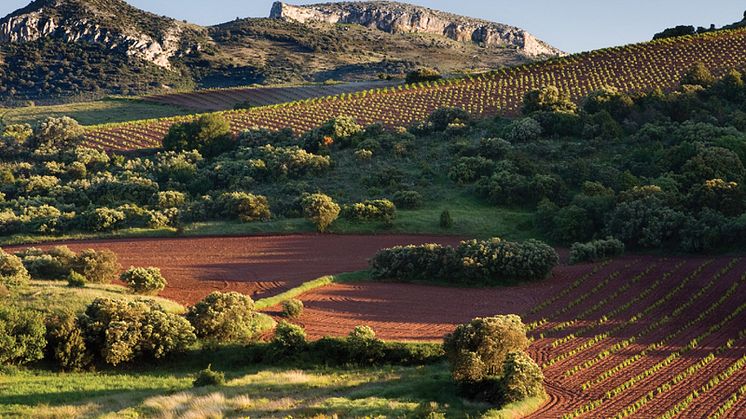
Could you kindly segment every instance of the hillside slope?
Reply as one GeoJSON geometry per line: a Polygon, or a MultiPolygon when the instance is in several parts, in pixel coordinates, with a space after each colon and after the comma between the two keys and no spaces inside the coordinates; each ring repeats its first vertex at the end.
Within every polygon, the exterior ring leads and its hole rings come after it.
{"type": "MultiPolygon", "coordinates": [[[[746,59],[746,28],[692,36],[675,38],[595,51],[499,71],[460,80],[445,80],[438,83],[393,87],[347,95],[316,99],[287,104],[225,113],[236,132],[252,127],[275,129],[289,127],[299,133],[312,129],[332,118],[342,115],[352,116],[362,124],[381,123],[389,127],[405,126],[424,119],[437,108],[458,106],[477,116],[516,113],[520,108],[524,94],[530,90],[553,84],[576,100],[604,86],[612,86],[626,92],[649,91],[656,89],[670,90],[678,85],[683,73],[693,65],[700,62],[718,76],[729,70],[742,68],[746,59]]],[[[179,117],[161,120],[134,122],[126,124],[92,127],[87,135],[88,143],[97,147],[120,150],[147,147],[157,147],[171,124],[190,117],[179,117]]]]}
{"type": "MultiPolygon", "coordinates": [[[[211,27],[202,27],[146,12],[133,7],[122,0],[35,0],[27,6],[12,13],[0,20],[0,101],[46,100],[78,96],[93,97],[111,93],[127,94],[199,87],[224,87],[270,82],[324,81],[328,79],[365,80],[377,77],[380,73],[399,74],[421,66],[436,67],[445,72],[486,69],[519,64],[561,53],[522,30],[504,25],[445,14],[437,15],[451,19],[447,25],[480,29],[488,42],[478,42],[478,38],[453,37],[446,33],[381,30],[389,9],[403,6],[387,2],[366,2],[359,11],[376,17],[365,25],[310,21],[302,22],[279,15],[269,18],[240,19],[211,27]]],[[[407,5],[408,12],[420,16],[439,12],[407,5]]]]}

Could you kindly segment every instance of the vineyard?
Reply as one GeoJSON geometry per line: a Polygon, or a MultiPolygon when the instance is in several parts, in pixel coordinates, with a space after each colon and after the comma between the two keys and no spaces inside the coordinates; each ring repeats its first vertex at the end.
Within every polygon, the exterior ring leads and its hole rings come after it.
{"type": "MultiPolygon", "coordinates": [[[[657,88],[668,90],[676,87],[683,73],[695,63],[701,62],[716,75],[721,76],[729,69],[741,68],[746,60],[746,28],[692,36],[666,39],[645,43],[600,50],[507,69],[464,79],[395,86],[272,105],[241,111],[226,111],[222,113],[230,120],[234,132],[255,128],[277,129],[292,128],[297,134],[315,128],[325,121],[341,115],[353,116],[361,124],[381,123],[389,127],[405,126],[423,119],[436,109],[443,107],[461,107],[474,115],[514,114],[520,109],[524,94],[533,89],[548,85],[556,86],[576,100],[604,86],[611,86],[627,92],[649,91],[657,88]]],[[[194,115],[90,127],[86,137],[87,144],[93,147],[114,150],[126,150],[157,147],[172,124],[193,119],[194,115]]]]}
{"type": "Polygon", "coordinates": [[[544,370],[550,401],[531,417],[615,417],[669,418],[674,417],[744,417],[746,410],[743,385],[746,376],[746,261],[742,258],[657,258],[645,256],[628,256],[615,261],[591,265],[559,267],[550,282],[500,290],[452,290],[403,284],[339,284],[304,296],[307,312],[300,321],[313,336],[333,334],[355,322],[369,324],[383,336],[399,339],[435,339],[466,318],[496,314],[493,310],[522,313],[534,341],[528,351],[544,370]],[[386,314],[375,311],[387,306],[386,314]],[[454,306],[453,301],[463,302],[462,307],[454,306]]]}
{"type": "Polygon", "coordinates": [[[236,105],[246,103],[253,107],[265,106],[298,101],[313,98],[338,95],[391,86],[395,82],[371,82],[345,83],[326,85],[321,84],[301,86],[275,87],[258,87],[213,89],[201,91],[147,96],[143,97],[143,101],[176,106],[199,112],[209,112],[229,110],[233,109],[236,105]]]}

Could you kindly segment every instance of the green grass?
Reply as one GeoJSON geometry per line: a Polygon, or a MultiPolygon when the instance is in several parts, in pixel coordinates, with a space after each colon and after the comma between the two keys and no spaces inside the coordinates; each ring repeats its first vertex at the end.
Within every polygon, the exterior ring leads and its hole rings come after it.
{"type": "Polygon", "coordinates": [[[31,281],[30,285],[14,290],[12,296],[13,304],[47,312],[52,312],[64,310],[68,310],[80,313],[96,298],[107,298],[131,300],[146,299],[155,301],[167,311],[173,313],[185,313],[185,308],[176,302],[164,298],[136,295],[126,288],[121,286],[108,284],[89,284],[84,288],[74,288],[68,287],[65,281],[31,281]]]}
{"type": "Polygon", "coordinates": [[[467,402],[457,396],[446,364],[438,364],[421,367],[341,368],[310,367],[306,368],[279,368],[241,363],[240,350],[190,353],[169,367],[154,365],[139,366],[129,371],[107,371],[63,374],[44,370],[7,371],[0,375],[0,416],[24,416],[47,417],[55,416],[134,417],[170,416],[261,417],[308,417],[337,414],[343,417],[400,417],[433,411],[444,413],[449,417],[476,417],[493,412],[488,405],[467,402]],[[225,386],[193,389],[191,383],[197,371],[208,364],[217,370],[225,371],[228,381],[225,386]]]}
{"type": "MultiPolygon", "coordinates": [[[[329,234],[417,234],[450,235],[472,238],[500,237],[511,240],[523,240],[531,238],[540,238],[532,224],[533,212],[501,208],[485,204],[476,199],[465,196],[458,196],[443,200],[449,205],[431,206],[417,210],[400,210],[392,226],[386,226],[377,222],[355,222],[339,219],[330,227],[329,234]],[[448,209],[454,221],[453,227],[449,229],[442,229],[439,224],[440,215],[443,209],[448,209]]],[[[311,233],[316,231],[314,225],[306,220],[298,218],[273,220],[265,222],[242,223],[238,221],[216,221],[195,223],[187,226],[184,231],[184,236],[227,236],[271,234],[311,233]]],[[[176,230],[169,228],[156,229],[130,228],[108,233],[75,233],[57,236],[33,235],[28,234],[8,236],[0,238],[0,246],[41,243],[54,241],[114,238],[176,237],[176,230]]]]}
{"type": "Polygon", "coordinates": [[[68,116],[76,120],[83,125],[95,125],[109,123],[123,122],[142,119],[159,118],[193,113],[193,111],[174,106],[146,102],[136,98],[118,97],[112,97],[96,101],[47,106],[36,106],[16,108],[0,108],[0,120],[6,124],[28,123],[32,125],[48,117],[55,117],[68,116]]]}
{"type": "Polygon", "coordinates": [[[352,282],[367,279],[369,275],[367,271],[344,273],[336,275],[330,275],[306,282],[299,286],[277,295],[256,301],[255,305],[257,309],[262,309],[272,307],[285,301],[299,296],[310,291],[330,284],[344,282],[352,282]]]}

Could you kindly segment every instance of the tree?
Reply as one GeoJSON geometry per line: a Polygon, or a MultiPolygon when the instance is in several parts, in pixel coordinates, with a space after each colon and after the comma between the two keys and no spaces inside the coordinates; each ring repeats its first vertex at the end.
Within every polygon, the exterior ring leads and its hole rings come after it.
{"type": "Polygon", "coordinates": [[[714,83],[716,79],[711,72],[703,63],[700,62],[695,64],[686,71],[683,76],[680,83],[682,86],[689,85],[708,87],[714,83]]]}
{"type": "Polygon", "coordinates": [[[138,294],[149,295],[156,295],[165,288],[167,282],[161,273],[160,269],[155,267],[143,268],[138,268],[132,267],[123,273],[122,272],[120,279],[127,284],[132,291],[138,294]]]}
{"type": "Polygon", "coordinates": [[[8,288],[26,285],[31,278],[26,268],[19,257],[7,253],[0,248],[0,283],[8,288]]]}
{"type": "Polygon", "coordinates": [[[451,367],[452,375],[455,381],[476,383],[492,376],[500,376],[503,370],[503,365],[509,352],[524,351],[529,345],[529,341],[526,335],[526,327],[518,315],[502,315],[487,318],[477,318],[468,323],[460,325],[451,333],[446,336],[444,342],[444,349],[451,367]]]}
{"type": "Polygon", "coordinates": [[[193,326],[198,337],[214,339],[220,341],[247,341],[255,337],[259,331],[255,322],[254,307],[254,301],[248,296],[235,292],[224,293],[218,292],[213,292],[190,308],[186,317],[193,326]]]}
{"type": "Polygon", "coordinates": [[[569,95],[562,92],[555,86],[545,86],[545,87],[527,92],[524,97],[523,114],[528,115],[535,112],[548,112],[573,113],[577,110],[577,106],[571,101],[569,95]]]}
{"type": "Polygon", "coordinates": [[[50,117],[36,127],[33,135],[27,142],[29,149],[47,152],[64,151],[75,147],[84,134],[84,128],[74,119],[67,117],[59,117],[61,118],[50,117]]]}
{"type": "Polygon", "coordinates": [[[231,133],[229,121],[221,115],[217,114],[209,114],[201,117],[197,120],[174,125],[170,127],[169,131],[163,141],[163,148],[169,151],[187,151],[196,150],[206,157],[216,156],[231,149],[235,142],[231,133]]]}
{"type": "Polygon", "coordinates": [[[334,202],[332,198],[324,194],[318,193],[305,196],[301,202],[304,214],[307,219],[314,223],[319,232],[325,232],[328,228],[339,216],[341,209],[339,205],[334,202]]]}

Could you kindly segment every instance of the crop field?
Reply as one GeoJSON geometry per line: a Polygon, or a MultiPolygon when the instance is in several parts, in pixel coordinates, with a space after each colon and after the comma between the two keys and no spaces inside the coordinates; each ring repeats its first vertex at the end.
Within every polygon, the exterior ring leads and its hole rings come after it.
{"type": "Polygon", "coordinates": [[[432,286],[371,283],[337,284],[318,289],[303,296],[306,310],[300,322],[312,336],[337,335],[357,324],[369,324],[382,338],[405,340],[439,340],[457,324],[478,316],[519,313],[530,326],[530,335],[534,340],[529,351],[544,370],[550,401],[531,417],[718,417],[741,418],[746,414],[743,385],[746,372],[746,259],[727,257],[710,258],[668,258],[632,255],[610,262],[557,268],[552,278],[542,283],[499,289],[454,289],[432,286]]]}
{"type": "MultiPolygon", "coordinates": [[[[367,268],[367,259],[380,248],[412,243],[417,244],[436,242],[446,244],[456,244],[460,239],[451,237],[390,235],[372,236],[345,235],[341,236],[308,234],[310,235],[175,238],[155,238],[98,240],[52,243],[38,247],[46,248],[63,244],[75,251],[91,248],[98,250],[108,249],[117,254],[124,268],[131,266],[158,266],[168,279],[168,287],[159,295],[183,304],[193,304],[213,291],[235,291],[261,298],[273,295],[325,275],[359,270],[367,268]],[[343,252],[345,257],[338,257],[343,252]]],[[[18,251],[29,246],[2,247],[7,251],[18,251]]]]}
{"type": "MultiPolygon", "coordinates": [[[[728,69],[742,68],[746,58],[746,29],[738,29],[605,49],[502,70],[474,77],[404,86],[395,86],[261,107],[243,111],[227,111],[223,114],[230,120],[234,133],[251,128],[264,128],[272,130],[290,128],[299,133],[313,129],[328,120],[341,115],[353,116],[361,124],[381,123],[388,127],[406,126],[423,119],[435,110],[442,107],[461,107],[476,116],[518,113],[525,92],[548,85],[554,85],[576,100],[604,86],[612,86],[626,92],[642,92],[657,89],[670,90],[676,87],[683,73],[695,63],[701,62],[717,76],[722,76],[728,69]]],[[[127,150],[158,147],[171,124],[191,120],[194,116],[177,117],[89,127],[86,139],[88,145],[109,150],[127,150]]]]}
{"type": "Polygon", "coordinates": [[[374,82],[343,83],[326,85],[321,84],[294,86],[213,89],[201,91],[147,96],[143,97],[144,101],[190,109],[197,112],[207,112],[231,110],[238,104],[247,103],[251,106],[265,106],[302,100],[312,98],[330,96],[392,86],[395,82],[378,81],[374,82]]]}

